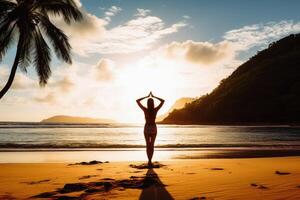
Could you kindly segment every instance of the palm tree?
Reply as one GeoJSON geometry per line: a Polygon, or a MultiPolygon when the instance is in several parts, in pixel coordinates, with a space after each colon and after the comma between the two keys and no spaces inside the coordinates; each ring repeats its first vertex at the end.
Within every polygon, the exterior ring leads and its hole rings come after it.
{"type": "Polygon", "coordinates": [[[62,16],[64,20],[67,24],[70,24],[72,20],[78,21],[82,19],[82,15],[79,9],[73,0],[0,0],[0,63],[8,50],[8,49],[12,44],[14,39],[17,38],[17,46],[15,59],[7,82],[0,92],[0,99],[2,98],[12,85],[18,66],[26,73],[28,67],[32,62],[35,67],[39,78],[39,82],[40,86],[45,86],[51,74],[50,64],[51,58],[50,49],[43,35],[47,36],[58,58],[67,63],[72,63],[70,53],[71,47],[68,41],[68,37],[50,21],[49,16],[50,15],[62,16]]]}

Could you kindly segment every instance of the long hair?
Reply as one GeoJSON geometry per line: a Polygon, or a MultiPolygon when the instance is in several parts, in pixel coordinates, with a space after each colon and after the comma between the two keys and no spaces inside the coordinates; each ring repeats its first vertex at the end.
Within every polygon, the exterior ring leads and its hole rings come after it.
{"type": "Polygon", "coordinates": [[[154,100],[151,98],[150,97],[147,101],[147,108],[149,111],[153,111],[154,109],[154,100]]]}

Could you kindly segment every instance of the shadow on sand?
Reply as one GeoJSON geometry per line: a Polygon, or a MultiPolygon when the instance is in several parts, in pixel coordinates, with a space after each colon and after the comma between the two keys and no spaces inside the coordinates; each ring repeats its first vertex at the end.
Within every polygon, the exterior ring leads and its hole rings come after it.
{"type": "Polygon", "coordinates": [[[174,199],[171,195],[166,189],[165,187],[166,187],[159,178],[155,171],[152,169],[148,169],[146,176],[144,180],[144,183],[146,187],[143,189],[141,194],[139,198],[139,200],[174,200],[174,199]],[[148,187],[146,186],[149,185],[148,187]]]}

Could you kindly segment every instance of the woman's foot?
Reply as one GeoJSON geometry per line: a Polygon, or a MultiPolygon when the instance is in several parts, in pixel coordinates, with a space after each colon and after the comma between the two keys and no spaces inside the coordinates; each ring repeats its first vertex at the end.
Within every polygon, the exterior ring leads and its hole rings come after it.
{"type": "Polygon", "coordinates": [[[148,161],[148,166],[150,169],[153,165],[151,161],[148,161]]]}

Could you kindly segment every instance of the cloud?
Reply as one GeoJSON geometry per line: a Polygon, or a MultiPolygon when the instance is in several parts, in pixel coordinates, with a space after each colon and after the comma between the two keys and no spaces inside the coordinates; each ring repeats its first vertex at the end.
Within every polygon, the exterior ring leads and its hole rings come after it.
{"type": "Polygon", "coordinates": [[[190,19],[192,18],[188,15],[184,15],[183,18],[186,19],[190,19]]]}
{"type": "Polygon", "coordinates": [[[35,81],[31,79],[27,76],[23,74],[19,73],[17,73],[15,77],[14,81],[12,85],[12,89],[20,90],[34,88],[32,87],[38,86],[35,83],[35,81]]]}
{"type": "Polygon", "coordinates": [[[51,92],[49,93],[44,96],[37,96],[33,98],[34,101],[40,103],[55,104],[56,100],[55,94],[51,92]]]}
{"type": "Polygon", "coordinates": [[[92,107],[95,103],[95,97],[91,96],[92,97],[89,97],[83,101],[83,105],[88,107],[92,107]]]}
{"type": "MultiPolygon", "coordinates": [[[[80,8],[83,14],[83,20],[80,22],[74,22],[70,25],[65,24],[62,18],[52,17],[53,22],[59,27],[64,30],[70,39],[71,44],[75,53],[82,56],[87,56],[90,54],[113,54],[130,53],[148,49],[152,47],[158,40],[168,35],[178,32],[179,29],[187,25],[184,21],[178,22],[168,26],[166,26],[163,20],[158,17],[148,15],[150,10],[139,8],[133,18],[124,23],[108,29],[107,26],[110,22],[112,16],[114,16],[122,10],[120,7],[114,6],[110,7],[104,14],[104,18],[103,19],[89,13],[81,6],[80,8]]],[[[79,0],[77,4],[81,5],[79,0]]]]}
{"type": "Polygon", "coordinates": [[[230,65],[230,63],[242,63],[236,58],[241,51],[246,51],[254,47],[264,48],[270,43],[290,34],[300,32],[300,22],[286,21],[282,21],[278,22],[271,22],[263,24],[257,24],[241,27],[243,28],[231,30],[225,33],[222,41],[216,43],[208,42],[196,41],[188,40],[180,43],[178,42],[173,42],[167,45],[163,48],[165,54],[173,59],[184,60],[192,63],[202,65],[200,66],[218,65],[221,67],[225,65],[230,65]]]}
{"type": "Polygon", "coordinates": [[[115,66],[114,62],[112,60],[104,58],[102,58],[96,65],[94,71],[93,70],[96,80],[101,81],[110,81],[114,79],[115,77],[115,69],[114,71],[115,66]]]}
{"type": "Polygon", "coordinates": [[[70,41],[73,51],[79,55],[86,56],[85,47],[96,42],[98,42],[104,35],[106,30],[105,26],[109,23],[104,19],[99,18],[95,15],[88,13],[82,6],[81,2],[78,0],[75,2],[79,5],[79,9],[80,9],[83,16],[83,20],[75,22],[74,21],[69,25],[65,23],[62,17],[52,16],[51,17],[51,21],[66,33],[70,39],[70,41]]]}
{"type": "Polygon", "coordinates": [[[98,34],[102,35],[105,30],[104,26],[108,23],[106,21],[94,15],[87,12],[82,6],[81,2],[78,0],[74,1],[78,6],[84,18],[80,21],[74,21],[69,25],[65,23],[62,17],[59,17],[55,15],[51,16],[51,20],[59,27],[70,36],[71,40],[77,37],[83,37],[83,39],[89,38],[98,34]]]}
{"type": "Polygon", "coordinates": [[[187,24],[183,22],[179,22],[172,25],[168,27],[166,27],[162,19],[154,16],[141,16],[128,21],[124,25],[120,25],[109,30],[107,30],[102,42],[101,42],[92,46],[94,47],[86,50],[90,53],[97,52],[103,54],[109,54],[130,53],[134,52],[148,49],[152,47],[158,40],[167,35],[177,32],[181,28],[187,25],[187,24]]]}
{"type": "Polygon", "coordinates": [[[134,15],[140,17],[144,17],[150,13],[151,11],[151,10],[139,8],[137,8],[137,13],[134,15]]]}
{"type": "Polygon", "coordinates": [[[59,88],[61,91],[66,92],[70,92],[70,91],[73,87],[75,85],[70,79],[68,76],[65,76],[64,78],[52,84],[52,86],[59,88]]]}
{"type": "Polygon", "coordinates": [[[288,20],[284,20],[279,22],[274,22],[255,24],[232,30],[225,33],[224,39],[233,43],[234,43],[239,50],[247,50],[253,47],[258,46],[265,46],[269,43],[276,40],[293,33],[300,33],[300,22],[295,22],[292,20],[286,21],[288,20]]]}
{"type": "Polygon", "coordinates": [[[234,49],[231,43],[224,41],[214,44],[215,43],[205,42],[196,42],[191,40],[187,40],[187,41],[181,43],[177,42],[174,42],[168,45],[167,45],[166,49],[167,55],[173,58],[182,58],[192,63],[198,64],[209,65],[218,63],[233,59],[235,55],[234,49]]]}
{"type": "Polygon", "coordinates": [[[105,94],[112,92],[114,89],[114,81],[116,77],[116,73],[115,64],[113,60],[106,58],[102,58],[94,65],[78,62],[75,59],[71,67],[65,64],[53,70],[53,76],[50,78],[49,83],[45,88],[37,88],[32,91],[33,95],[32,99],[36,102],[50,105],[66,109],[70,109],[79,107],[84,106],[88,104],[91,106],[95,103],[99,103],[99,99],[101,99],[105,90],[105,94]]]}
{"type": "Polygon", "coordinates": [[[114,16],[122,10],[121,8],[116,6],[113,6],[109,8],[105,13],[105,20],[109,22],[111,21],[111,17],[112,17],[114,16]]]}
{"type": "Polygon", "coordinates": [[[104,26],[108,23],[94,15],[87,13],[83,12],[83,17],[82,21],[78,22],[73,22],[72,25],[68,26],[64,26],[63,30],[65,30],[70,35],[71,39],[75,37],[82,37],[85,39],[89,39],[93,40],[95,36],[99,37],[105,33],[105,29],[104,26]]]}
{"type": "Polygon", "coordinates": [[[69,37],[73,52],[74,52],[79,55],[83,56],[87,56],[87,54],[86,50],[93,47],[94,44],[101,41],[104,36],[106,31],[105,26],[107,23],[105,20],[101,19],[94,15],[86,13],[84,16],[83,20],[80,22],[73,23],[71,26],[65,25],[62,29],[66,32],[69,37]]]}
{"type": "Polygon", "coordinates": [[[0,84],[1,82],[1,81],[8,78],[8,71],[7,66],[3,65],[0,65],[0,84]]]}
{"type": "MultiPolygon", "coordinates": [[[[35,83],[35,81],[30,78],[22,73],[18,72],[17,72],[14,79],[13,83],[11,87],[11,89],[18,90],[23,90],[32,88],[36,86],[35,83]]],[[[0,69],[0,90],[5,84],[9,77],[9,73],[10,73],[7,67],[0,69]]]]}

